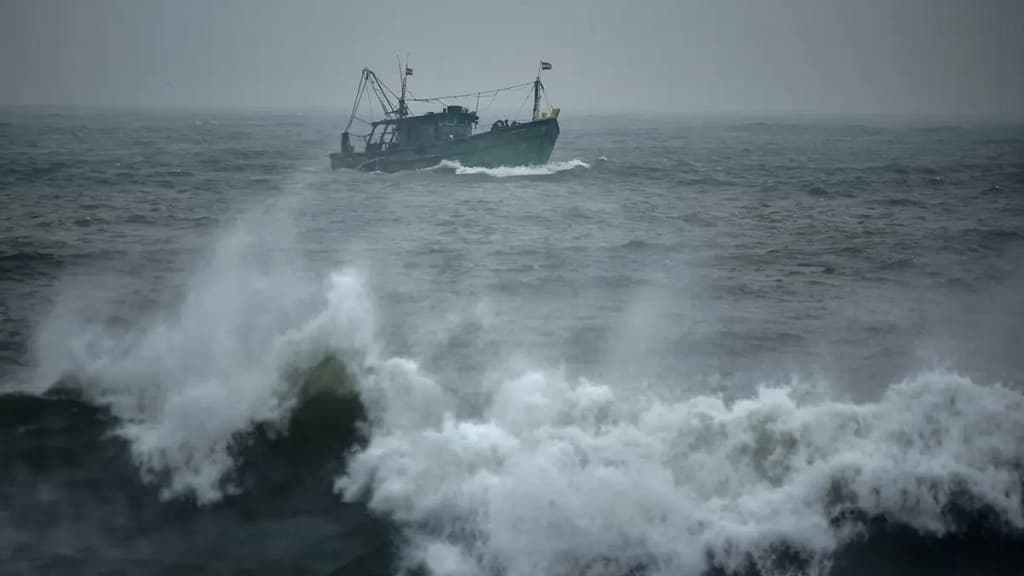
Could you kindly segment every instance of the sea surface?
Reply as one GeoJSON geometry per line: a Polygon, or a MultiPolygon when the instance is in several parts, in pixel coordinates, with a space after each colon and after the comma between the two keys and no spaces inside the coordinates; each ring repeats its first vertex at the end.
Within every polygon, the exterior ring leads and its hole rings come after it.
{"type": "Polygon", "coordinates": [[[0,574],[247,574],[493,576],[643,576],[717,574],[1024,574],[1024,126],[992,122],[862,118],[715,118],[575,117],[567,109],[554,155],[547,165],[486,169],[447,162],[427,170],[394,174],[331,172],[326,154],[336,148],[343,117],[323,114],[0,111],[0,574]]]}

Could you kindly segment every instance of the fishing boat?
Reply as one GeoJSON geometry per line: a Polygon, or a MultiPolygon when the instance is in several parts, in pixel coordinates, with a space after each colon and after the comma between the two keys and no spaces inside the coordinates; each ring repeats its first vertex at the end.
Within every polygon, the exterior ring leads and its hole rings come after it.
{"type": "Polygon", "coordinates": [[[465,166],[495,167],[544,164],[548,161],[560,131],[558,121],[560,109],[547,106],[547,110],[540,110],[544,89],[540,72],[551,69],[551,63],[541,62],[535,79],[531,82],[481,92],[429,98],[410,98],[407,89],[407,81],[414,71],[407,64],[403,67],[400,61],[401,91],[396,94],[369,68],[363,69],[351,115],[340,139],[340,150],[329,154],[332,169],[391,172],[432,167],[446,160],[457,162],[465,166]],[[486,130],[478,131],[478,110],[449,103],[453,100],[475,97],[479,108],[480,97],[517,89],[524,89],[532,85],[533,114],[529,121],[497,120],[486,130]],[[356,115],[369,91],[385,115],[381,120],[367,121],[356,115]],[[442,109],[417,115],[411,114],[410,103],[439,103],[442,109]],[[369,133],[353,134],[349,131],[357,120],[369,125],[369,133]]]}

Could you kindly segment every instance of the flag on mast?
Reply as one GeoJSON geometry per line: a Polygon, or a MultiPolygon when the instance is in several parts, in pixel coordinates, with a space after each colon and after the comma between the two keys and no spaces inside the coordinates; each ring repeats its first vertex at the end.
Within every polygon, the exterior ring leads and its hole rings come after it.
{"type": "Polygon", "coordinates": [[[553,65],[549,62],[542,61],[540,62],[541,66],[541,70],[551,70],[553,65]]]}
{"type": "Polygon", "coordinates": [[[406,66],[405,71],[405,75],[408,76],[412,76],[413,74],[413,69],[410,67],[406,66]]]}

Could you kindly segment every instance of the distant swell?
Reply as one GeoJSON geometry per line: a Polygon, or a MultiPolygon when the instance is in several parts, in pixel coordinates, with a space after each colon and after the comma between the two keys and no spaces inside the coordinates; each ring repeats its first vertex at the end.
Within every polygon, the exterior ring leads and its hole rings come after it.
{"type": "Polygon", "coordinates": [[[537,176],[550,175],[578,168],[590,168],[590,164],[576,159],[567,161],[553,162],[541,165],[515,166],[502,166],[493,168],[466,166],[457,161],[442,160],[439,164],[426,170],[449,170],[461,175],[468,175],[481,174],[499,178],[522,176],[537,176]]]}

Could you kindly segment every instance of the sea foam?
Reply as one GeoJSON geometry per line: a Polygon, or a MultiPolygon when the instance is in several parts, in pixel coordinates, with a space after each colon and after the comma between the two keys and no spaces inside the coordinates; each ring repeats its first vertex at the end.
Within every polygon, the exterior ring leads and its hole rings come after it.
{"type": "Polygon", "coordinates": [[[482,174],[498,178],[502,178],[522,176],[539,176],[550,175],[577,168],[590,168],[590,164],[577,159],[566,161],[551,162],[540,165],[514,166],[502,166],[491,168],[471,166],[465,166],[457,161],[444,160],[428,170],[437,170],[442,169],[454,171],[455,174],[464,175],[482,174]]]}
{"type": "MultiPolygon", "coordinates": [[[[969,495],[968,506],[993,508],[1012,526],[1023,528],[1020,465],[1024,456],[1024,394],[1001,386],[982,386],[952,372],[925,372],[891,386],[880,401],[862,404],[833,401],[802,402],[790,387],[762,387],[755,396],[729,403],[716,396],[697,395],[684,401],[622,400],[610,386],[537,370],[507,380],[491,395],[485,414],[460,419],[453,403],[445,410],[431,403],[417,427],[389,415],[414,411],[419,395],[396,392],[383,412],[368,446],[351,461],[349,471],[335,486],[346,499],[366,498],[373,508],[405,525],[412,542],[409,561],[440,575],[499,573],[517,576],[537,574],[623,574],[639,567],[656,574],[697,573],[714,565],[737,571],[752,561],[770,573],[771,556],[781,542],[810,557],[811,569],[827,567],[830,553],[857,531],[857,525],[838,521],[844,511],[857,510],[939,534],[956,527],[945,511],[958,497],[969,495]]],[[[404,388],[414,381],[433,390],[433,382],[406,363],[408,382],[394,377],[371,385],[404,388]]]]}
{"type": "MultiPolygon", "coordinates": [[[[180,303],[127,328],[88,322],[74,314],[78,293],[57,307],[40,332],[40,377],[46,384],[69,372],[85,381],[92,396],[111,406],[144,476],[163,485],[165,497],[190,496],[202,503],[213,503],[235,488],[224,482],[232,467],[231,438],[256,424],[286,421],[296,399],[285,378],[288,368],[333,354],[347,360],[368,411],[370,436],[334,486],[342,499],[365,500],[376,511],[397,521],[408,537],[407,561],[440,576],[479,574],[622,574],[641,566],[650,574],[694,573],[712,564],[735,570],[750,561],[768,564],[777,544],[786,543],[825,567],[832,552],[858,530],[856,525],[839,521],[849,509],[882,516],[932,534],[957,528],[946,509],[953,504],[994,510],[1010,527],[1023,528],[1020,467],[1024,456],[1024,395],[1008,387],[980,384],[950,371],[923,372],[891,385],[877,401],[805,400],[794,387],[764,385],[750,397],[730,402],[710,393],[670,400],[651,393],[626,395],[610,384],[574,378],[542,366],[513,374],[494,385],[441,382],[415,360],[381,354],[373,295],[365,274],[346,267],[324,275],[308,274],[288,251],[272,256],[282,243],[263,225],[231,228],[190,281],[180,303]],[[471,408],[448,390],[475,389],[471,408]]],[[[700,388],[681,381],[679,389],[700,388]]]]}

